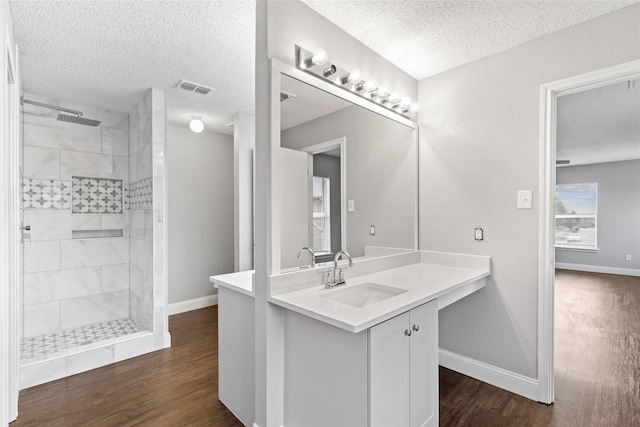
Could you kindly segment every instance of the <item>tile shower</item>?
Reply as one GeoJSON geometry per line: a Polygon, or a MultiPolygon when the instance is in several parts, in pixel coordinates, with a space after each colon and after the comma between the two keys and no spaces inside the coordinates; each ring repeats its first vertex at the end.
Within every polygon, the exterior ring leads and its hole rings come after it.
{"type": "MultiPolygon", "coordinates": [[[[23,111],[23,137],[22,184],[24,224],[31,225],[30,237],[23,242],[24,260],[23,307],[21,363],[21,388],[27,387],[168,346],[167,335],[163,239],[164,135],[164,104],[162,92],[152,89],[129,114],[112,112],[82,105],[63,105],[83,111],[85,117],[103,121],[98,128],[56,121],[57,112],[25,103],[23,111]]],[[[56,101],[25,94],[25,98],[58,105],[56,101]]]]}

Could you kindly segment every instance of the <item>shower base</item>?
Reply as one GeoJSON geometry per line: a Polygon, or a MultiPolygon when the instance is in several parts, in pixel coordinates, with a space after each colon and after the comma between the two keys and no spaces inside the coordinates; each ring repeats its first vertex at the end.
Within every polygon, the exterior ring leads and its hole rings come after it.
{"type": "Polygon", "coordinates": [[[21,346],[21,357],[22,361],[28,361],[28,359],[39,358],[48,356],[71,349],[93,344],[97,342],[120,337],[140,332],[140,330],[134,322],[128,318],[97,323],[80,327],[28,338],[23,338],[21,346]]]}

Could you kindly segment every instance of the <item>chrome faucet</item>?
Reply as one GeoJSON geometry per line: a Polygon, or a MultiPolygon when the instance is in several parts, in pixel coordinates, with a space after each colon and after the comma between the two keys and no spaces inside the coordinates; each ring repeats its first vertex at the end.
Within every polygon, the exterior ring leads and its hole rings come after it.
{"type": "Polygon", "coordinates": [[[349,267],[353,266],[353,262],[351,256],[347,252],[343,251],[339,251],[335,254],[334,261],[334,266],[332,270],[327,273],[327,278],[325,286],[327,288],[332,288],[346,283],[344,278],[343,269],[338,269],[338,260],[343,256],[347,258],[349,263],[348,265],[349,267]]]}
{"type": "Polygon", "coordinates": [[[311,248],[307,247],[303,247],[298,253],[297,258],[299,259],[301,255],[304,251],[308,251],[310,260],[309,261],[309,266],[301,266],[301,268],[314,268],[316,267],[315,260],[315,254],[313,250],[311,248]]]}

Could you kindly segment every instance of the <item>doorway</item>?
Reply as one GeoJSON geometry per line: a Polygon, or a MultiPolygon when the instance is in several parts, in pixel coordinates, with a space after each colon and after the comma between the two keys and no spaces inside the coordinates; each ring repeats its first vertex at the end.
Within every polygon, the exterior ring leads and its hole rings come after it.
{"type": "Polygon", "coordinates": [[[311,196],[309,202],[309,243],[316,254],[315,259],[316,263],[332,261],[335,253],[346,249],[346,139],[345,137],[301,149],[308,154],[309,192],[311,196]]]}
{"type": "Polygon", "coordinates": [[[554,397],[554,290],[555,260],[555,225],[554,208],[556,184],[556,160],[565,160],[556,158],[557,142],[557,113],[558,97],[640,78],[640,59],[623,64],[549,83],[541,86],[541,94],[540,195],[539,259],[538,348],[538,401],[552,404],[554,397]]]}

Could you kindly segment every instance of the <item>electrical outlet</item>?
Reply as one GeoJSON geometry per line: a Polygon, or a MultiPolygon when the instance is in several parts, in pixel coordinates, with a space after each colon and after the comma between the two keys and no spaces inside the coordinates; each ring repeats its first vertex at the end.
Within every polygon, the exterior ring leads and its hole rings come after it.
{"type": "Polygon", "coordinates": [[[483,229],[481,228],[475,228],[474,232],[474,236],[475,240],[483,240],[483,229]]]}
{"type": "Polygon", "coordinates": [[[370,235],[375,235],[376,231],[376,229],[375,225],[371,225],[370,228],[370,235]]]}
{"type": "Polygon", "coordinates": [[[355,205],[354,200],[348,200],[348,212],[354,212],[355,210],[355,205]]]}
{"type": "Polygon", "coordinates": [[[632,259],[631,255],[630,254],[626,254],[628,255],[625,255],[625,260],[627,261],[631,261],[632,259]]]}

